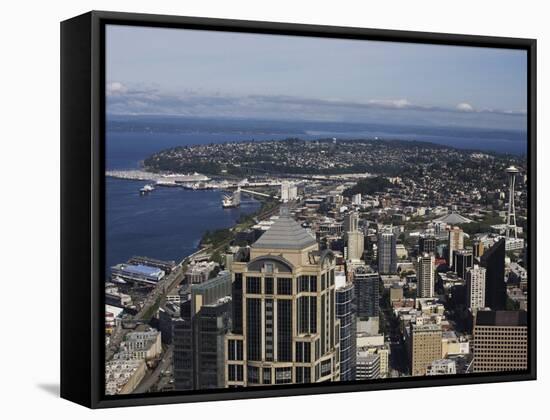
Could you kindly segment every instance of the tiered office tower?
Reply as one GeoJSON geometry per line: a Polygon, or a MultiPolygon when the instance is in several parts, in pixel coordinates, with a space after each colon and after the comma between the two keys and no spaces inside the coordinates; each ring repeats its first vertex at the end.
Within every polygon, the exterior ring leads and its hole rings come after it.
{"type": "Polygon", "coordinates": [[[471,309],[472,313],[476,313],[480,309],[485,307],[485,293],[486,273],[486,269],[476,264],[472,268],[468,268],[466,272],[466,284],[467,306],[471,309]]]}
{"type": "Polygon", "coordinates": [[[280,217],[260,239],[251,246],[249,258],[234,261],[232,265],[233,287],[233,323],[231,333],[226,335],[225,386],[230,387],[336,381],[340,379],[339,347],[340,324],[336,317],[334,276],[335,256],[330,250],[320,251],[315,239],[283,210],[280,217]]]}
{"type": "Polygon", "coordinates": [[[528,365],[528,346],[527,315],[526,311],[478,311],[473,332],[473,372],[502,372],[527,369],[528,365]]]}
{"type": "Polygon", "coordinates": [[[416,266],[417,286],[417,296],[421,298],[428,298],[433,297],[435,288],[435,258],[432,254],[424,253],[423,255],[417,258],[416,266]]]}
{"type": "Polygon", "coordinates": [[[347,238],[347,260],[358,260],[362,259],[364,250],[364,237],[363,233],[359,231],[359,217],[357,212],[352,211],[346,215],[346,222],[345,224],[347,228],[346,234],[347,238]]]}
{"type": "Polygon", "coordinates": [[[377,250],[378,264],[378,269],[381,274],[396,274],[397,269],[396,234],[392,231],[387,229],[382,229],[378,234],[377,250]]]}
{"type": "Polygon", "coordinates": [[[517,228],[516,224],[515,203],[515,183],[516,175],[520,172],[517,168],[513,166],[509,166],[506,170],[508,176],[509,184],[509,193],[508,208],[506,224],[506,239],[512,238],[517,239],[517,228]]]}
{"type": "Polygon", "coordinates": [[[481,264],[486,270],[485,301],[485,306],[493,310],[504,310],[506,303],[505,264],[505,239],[502,238],[488,249],[481,258],[481,264]]]}
{"type": "Polygon", "coordinates": [[[460,249],[464,249],[464,233],[460,227],[455,226],[449,231],[448,240],[448,259],[449,267],[453,269],[454,257],[454,252],[460,249]]]}

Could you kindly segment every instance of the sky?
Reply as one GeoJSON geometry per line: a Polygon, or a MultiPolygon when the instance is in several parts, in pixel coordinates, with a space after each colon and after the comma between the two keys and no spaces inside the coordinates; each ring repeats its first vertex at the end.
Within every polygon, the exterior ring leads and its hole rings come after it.
{"type": "Polygon", "coordinates": [[[371,41],[253,34],[108,25],[106,32],[106,74],[107,113],[121,115],[178,115],[190,117],[256,118],[263,119],[386,123],[516,129],[526,130],[527,86],[527,57],[525,51],[514,50],[371,41]]]}

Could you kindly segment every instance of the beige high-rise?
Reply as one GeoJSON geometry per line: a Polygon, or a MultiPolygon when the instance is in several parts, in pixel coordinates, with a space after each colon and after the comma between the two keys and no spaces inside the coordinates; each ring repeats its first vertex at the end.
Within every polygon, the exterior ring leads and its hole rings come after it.
{"type": "Polygon", "coordinates": [[[226,335],[225,383],[227,387],[321,382],[340,380],[339,343],[339,323],[335,313],[334,254],[330,251],[319,251],[316,239],[289,216],[283,214],[257,242],[252,245],[249,258],[237,258],[232,265],[233,287],[233,324],[231,333],[226,335]]]}
{"type": "Polygon", "coordinates": [[[411,375],[416,376],[426,375],[427,370],[432,362],[441,358],[442,350],[442,330],[440,325],[434,324],[419,325],[414,324],[410,326],[411,330],[410,335],[410,353],[411,375]]]}

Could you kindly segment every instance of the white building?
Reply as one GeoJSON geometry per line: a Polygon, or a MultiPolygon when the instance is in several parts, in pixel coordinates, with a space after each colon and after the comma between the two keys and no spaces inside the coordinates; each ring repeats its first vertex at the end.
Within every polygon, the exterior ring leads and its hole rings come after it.
{"type": "Polygon", "coordinates": [[[456,374],[456,365],[455,360],[443,359],[433,361],[433,362],[428,366],[426,376],[444,375],[452,375],[456,374]]]}
{"type": "Polygon", "coordinates": [[[417,285],[417,297],[424,298],[429,298],[434,295],[435,285],[435,258],[433,254],[424,253],[423,255],[418,257],[416,265],[417,285]]]}
{"type": "Polygon", "coordinates": [[[474,266],[466,269],[466,285],[467,303],[472,312],[475,313],[479,309],[485,307],[485,295],[486,273],[486,269],[476,264],[474,266]]]}
{"type": "Polygon", "coordinates": [[[281,201],[284,202],[292,201],[297,199],[297,187],[294,183],[287,181],[283,181],[281,184],[281,201]]]}

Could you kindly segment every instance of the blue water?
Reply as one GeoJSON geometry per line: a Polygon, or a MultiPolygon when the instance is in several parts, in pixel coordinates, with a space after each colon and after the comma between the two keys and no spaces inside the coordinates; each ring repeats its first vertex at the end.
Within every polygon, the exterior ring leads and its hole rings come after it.
{"type": "MultiPolygon", "coordinates": [[[[110,121],[106,141],[106,166],[108,170],[138,168],[144,159],[155,152],[176,146],[240,141],[282,139],[293,137],[311,139],[332,137],[343,138],[373,138],[429,141],[458,148],[477,149],[505,153],[524,154],[526,149],[526,133],[509,130],[496,130],[437,127],[393,126],[369,124],[309,123],[300,122],[244,121],[168,118],[130,119],[126,121],[110,121]]],[[[241,214],[249,214],[259,209],[259,203],[251,198],[244,202],[239,209],[221,209],[221,191],[192,191],[175,188],[158,188],[149,196],[139,196],[139,189],[146,183],[126,180],[107,179],[106,188],[107,255],[106,270],[112,265],[125,261],[133,255],[142,255],[162,259],[179,260],[195,251],[201,238],[205,231],[232,226],[241,214]]]]}
{"type": "Polygon", "coordinates": [[[144,182],[106,178],[106,269],[117,263],[124,262],[134,255],[138,255],[180,262],[182,258],[196,251],[204,231],[230,227],[237,221],[242,214],[249,214],[259,209],[260,203],[244,196],[241,207],[236,209],[221,209],[221,192],[209,190],[199,191],[185,190],[181,188],[158,188],[147,196],[140,196],[139,189],[143,186],[144,182]]]}

